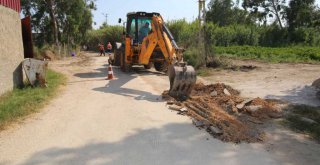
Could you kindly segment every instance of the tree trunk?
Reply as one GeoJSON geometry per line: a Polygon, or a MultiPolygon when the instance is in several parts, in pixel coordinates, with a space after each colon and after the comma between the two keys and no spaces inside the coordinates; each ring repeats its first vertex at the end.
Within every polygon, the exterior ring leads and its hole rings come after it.
{"type": "Polygon", "coordinates": [[[24,3],[26,3],[25,12],[25,16],[31,16],[31,4],[30,0],[28,0],[24,3]]]}
{"type": "Polygon", "coordinates": [[[283,27],[279,14],[277,7],[275,4],[275,0],[272,0],[272,6],[275,12],[275,14],[277,18],[280,28],[283,29],[283,27]]]}
{"type": "Polygon", "coordinates": [[[59,47],[58,31],[58,29],[55,13],[54,0],[46,0],[49,10],[49,14],[51,19],[52,29],[54,37],[54,41],[57,47],[58,45],[59,47]]]}

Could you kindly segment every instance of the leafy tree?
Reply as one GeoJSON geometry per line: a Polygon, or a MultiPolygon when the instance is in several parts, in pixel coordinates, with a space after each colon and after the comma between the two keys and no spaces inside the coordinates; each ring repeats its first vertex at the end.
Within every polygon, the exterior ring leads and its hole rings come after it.
{"type": "Polygon", "coordinates": [[[30,5],[32,5],[31,0],[21,0],[21,5],[22,11],[25,16],[31,16],[31,10],[32,6],[30,5]]]}
{"type": "Polygon", "coordinates": [[[48,9],[48,11],[50,18],[51,25],[54,38],[54,41],[57,46],[59,45],[58,32],[58,27],[56,17],[56,12],[57,6],[55,2],[57,1],[54,0],[48,0],[44,1],[45,4],[43,5],[46,5],[48,9]]]}
{"type": "Polygon", "coordinates": [[[313,13],[313,17],[314,19],[312,21],[312,26],[318,28],[319,30],[320,26],[320,8],[317,8],[313,13]]]}
{"type": "Polygon", "coordinates": [[[296,28],[301,27],[310,27],[313,25],[313,21],[314,17],[313,15],[315,11],[315,7],[314,4],[315,0],[292,0],[289,2],[289,6],[286,10],[286,16],[289,27],[289,30],[292,31],[296,28]]]}
{"type": "Polygon", "coordinates": [[[277,21],[281,29],[283,29],[282,19],[285,12],[286,4],[285,6],[286,0],[244,0],[242,5],[246,11],[249,8],[252,15],[256,16],[260,21],[264,21],[264,24],[266,24],[267,18],[270,17],[276,17],[276,21],[277,21]]]}
{"type": "Polygon", "coordinates": [[[95,0],[21,0],[22,8],[22,12],[26,15],[30,15],[32,19],[33,30],[37,32],[37,36],[48,43],[53,43],[59,46],[60,42],[74,44],[72,45],[81,43],[88,30],[92,29],[92,15],[91,10],[94,10],[96,8],[94,4],[95,0]]]}
{"type": "Polygon", "coordinates": [[[242,10],[235,6],[234,2],[231,0],[211,0],[209,4],[209,9],[206,14],[207,16],[207,21],[212,22],[221,26],[229,25],[234,24],[253,24],[253,21],[248,12],[244,10],[242,10]]]}

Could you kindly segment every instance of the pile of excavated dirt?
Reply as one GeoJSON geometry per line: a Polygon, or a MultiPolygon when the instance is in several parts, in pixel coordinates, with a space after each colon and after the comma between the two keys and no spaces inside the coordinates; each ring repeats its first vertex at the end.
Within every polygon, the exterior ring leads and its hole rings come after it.
{"type": "Polygon", "coordinates": [[[312,86],[318,89],[320,89],[320,78],[316,80],[312,83],[312,86]]]}
{"type": "Polygon", "coordinates": [[[258,142],[264,140],[264,132],[258,128],[259,126],[269,119],[282,117],[282,111],[277,107],[276,103],[259,98],[251,99],[247,99],[240,97],[240,92],[227,85],[220,83],[207,85],[197,83],[191,93],[190,98],[182,102],[176,100],[168,95],[168,91],[164,91],[162,95],[164,100],[166,100],[170,109],[178,111],[178,114],[186,115],[190,116],[197,127],[206,129],[213,136],[226,142],[233,142],[237,143],[244,142],[258,142]]]}

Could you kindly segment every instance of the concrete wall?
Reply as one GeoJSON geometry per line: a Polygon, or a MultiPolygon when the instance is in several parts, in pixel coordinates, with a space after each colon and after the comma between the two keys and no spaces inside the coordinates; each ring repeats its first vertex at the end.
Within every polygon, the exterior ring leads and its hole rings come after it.
{"type": "Polygon", "coordinates": [[[0,5],[0,95],[7,91],[12,90],[14,86],[18,86],[22,85],[23,79],[21,65],[22,60],[24,59],[23,48],[21,25],[20,17],[19,13],[13,10],[0,5]]]}

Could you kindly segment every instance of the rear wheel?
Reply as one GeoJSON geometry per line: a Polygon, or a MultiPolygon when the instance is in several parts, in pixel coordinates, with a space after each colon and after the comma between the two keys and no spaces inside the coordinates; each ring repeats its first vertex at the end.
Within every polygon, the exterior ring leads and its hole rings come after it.
{"type": "Polygon", "coordinates": [[[124,50],[120,49],[115,49],[114,54],[114,64],[112,65],[119,66],[121,65],[121,52],[124,50]]]}
{"type": "Polygon", "coordinates": [[[125,72],[130,72],[131,70],[131,65],[127,63],[126,64],[125,55],[124,51],[121,51],[120,55],[121,59],[121,65],[120,66],[122,71],[125,72]]]}
{"type": "Polygon", "coordinates": [[[152,63],[150,61],[148,65],[144,65],[144,68],[147,69],[151,69],[152,67],[152,63]]]}
{"type": "Polygon", "coordinates": [[[162,72],[166,72],[168,68],[168,66],[166,62],[162,61],[163,62],[154,62],[155,71],[156,70],[162,72]]]}

